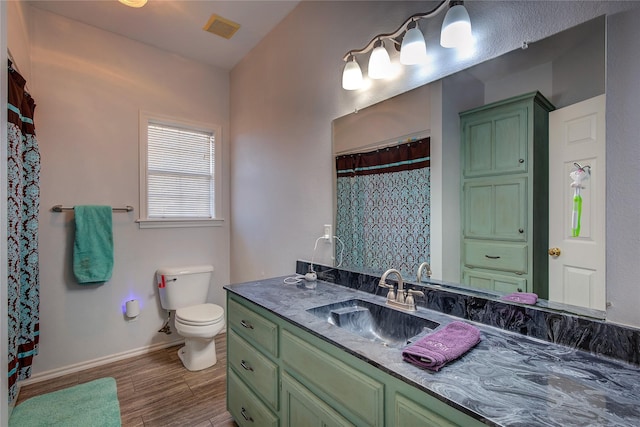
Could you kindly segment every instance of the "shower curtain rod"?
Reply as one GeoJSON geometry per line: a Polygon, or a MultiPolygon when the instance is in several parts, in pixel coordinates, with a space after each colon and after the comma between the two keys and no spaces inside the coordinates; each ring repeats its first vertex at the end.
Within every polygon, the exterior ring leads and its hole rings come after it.
{"type": "MultiPolygon", "coordinates": [[[[64,207],[61,205],[54,205],[51,209],[51,211],[56,212],[69,211],[74,210],[74,207],[64,207]]],[[[116,207],[112,208],[112,211],[117,212],[131,212],[135,209],[131,206],[128,205],[124,207],[116,207]]]]}
{"type": "Polygon", "coordinates": [[[379,150],[422,139],[430,137],[430,130],[423,130],[398,137],[389,139],[369,144],[355,148],[351,148],[334,153],[334,156],[341,156],[353,154],[358,154],[370,151],[379,150]]]}

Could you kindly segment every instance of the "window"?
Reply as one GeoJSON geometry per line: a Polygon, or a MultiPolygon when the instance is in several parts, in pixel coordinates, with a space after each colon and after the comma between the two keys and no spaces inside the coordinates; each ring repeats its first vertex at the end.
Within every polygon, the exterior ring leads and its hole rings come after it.
{"type": "Polygon", "coordinates": [[[216,213],[219,208],[219,183],[220,131],[219,126],[190,122],[168,118],[141,112],[140,123],[140,171],[141,217],[138,221],[141,228],[162,227],[208,226],[219,225],[221,221],[216,219],[216,213]]]}

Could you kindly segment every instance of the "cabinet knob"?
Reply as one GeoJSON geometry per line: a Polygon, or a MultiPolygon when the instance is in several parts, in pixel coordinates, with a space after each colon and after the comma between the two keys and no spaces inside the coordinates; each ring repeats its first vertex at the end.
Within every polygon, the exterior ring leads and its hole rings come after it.
{"type": "Polygon", "coordinates": [[[550,248],[548,251],[548,253],[550,256],[557,257],[561,255],[561,251],[560,248],[554,247],[555,248],[550,248]]]}
{"type": "Polygon", "coordinates": [[[523,159],[519,159],[519,163],[521,164],[525,162],[525,160],[523,159]]]}
{"type": "Polygon", "coordinates": [[[523,234],[524,233],[524,229],[522,228],[521,228],[518,230],[520,234],[523,234]]]}

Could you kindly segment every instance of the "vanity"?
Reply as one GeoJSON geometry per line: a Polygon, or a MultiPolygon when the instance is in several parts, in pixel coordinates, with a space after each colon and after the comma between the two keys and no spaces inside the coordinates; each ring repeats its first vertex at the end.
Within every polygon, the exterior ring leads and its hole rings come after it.
{"type": "MultiPolygon", "coordinates": [[[[375,307],[386,306],[382,291],[366,291],[320,280],[308,288],[307,283],[285,284],[283,277],[227,286],[228,339],[228,410],[240,426],[424,426],[597,425],[640,426],[640,370],[637,365],[548,342],[480,323],[471,322],[481,330],[481,342],[461,358],[446,365],[438,372],[423,370],[402,360],[401,349],[405,344],[365,336],[335,322],[327,322],[327,312],[340,313],[354,301],[373,312],[375,307]]],[[[420,306],[416,312],[408,314],[425,325],[422,335],[461,318],[420,306]]],[[[394,326],[405,321],[386,307],[381,317],[388,316],[394,326]]]]}

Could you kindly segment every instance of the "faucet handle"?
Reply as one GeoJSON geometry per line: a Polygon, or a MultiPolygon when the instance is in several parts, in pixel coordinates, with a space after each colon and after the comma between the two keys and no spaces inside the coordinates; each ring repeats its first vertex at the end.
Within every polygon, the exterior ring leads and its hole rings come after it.
{"type": "Polygon", "coordinates": [[[380,280],[379,284],[378,286],[386,288],[392,288],[395,286],[387,284],[384,280],[380,280]]]}
{"type": "Polygon", "coordinates": [[[412,289],[408,289],[406,298],[405,303],[414,307],[415,309],[415,302],[414,295],[416,296],[420,296],[424,297],[425,296],[423,292],[421,291],[416,290],[412,289]]]}
{"type": "Polygon", "coordinates": [[[425,297],[423,296],[425,296],[424,292],[417,290],[412,289],[408,289],[408,291],[407,292],[412,295],[419,296],[425,297]]]}
{"type": "Polygon", "coordinates": [[[389,290],[387,295],[387,299],[390,300],[395,300],[396,297],[394,289],[394,286],[392,285],[387,284],[384,280],[380,280],[378,287],[388,288],[389,290]]]}

